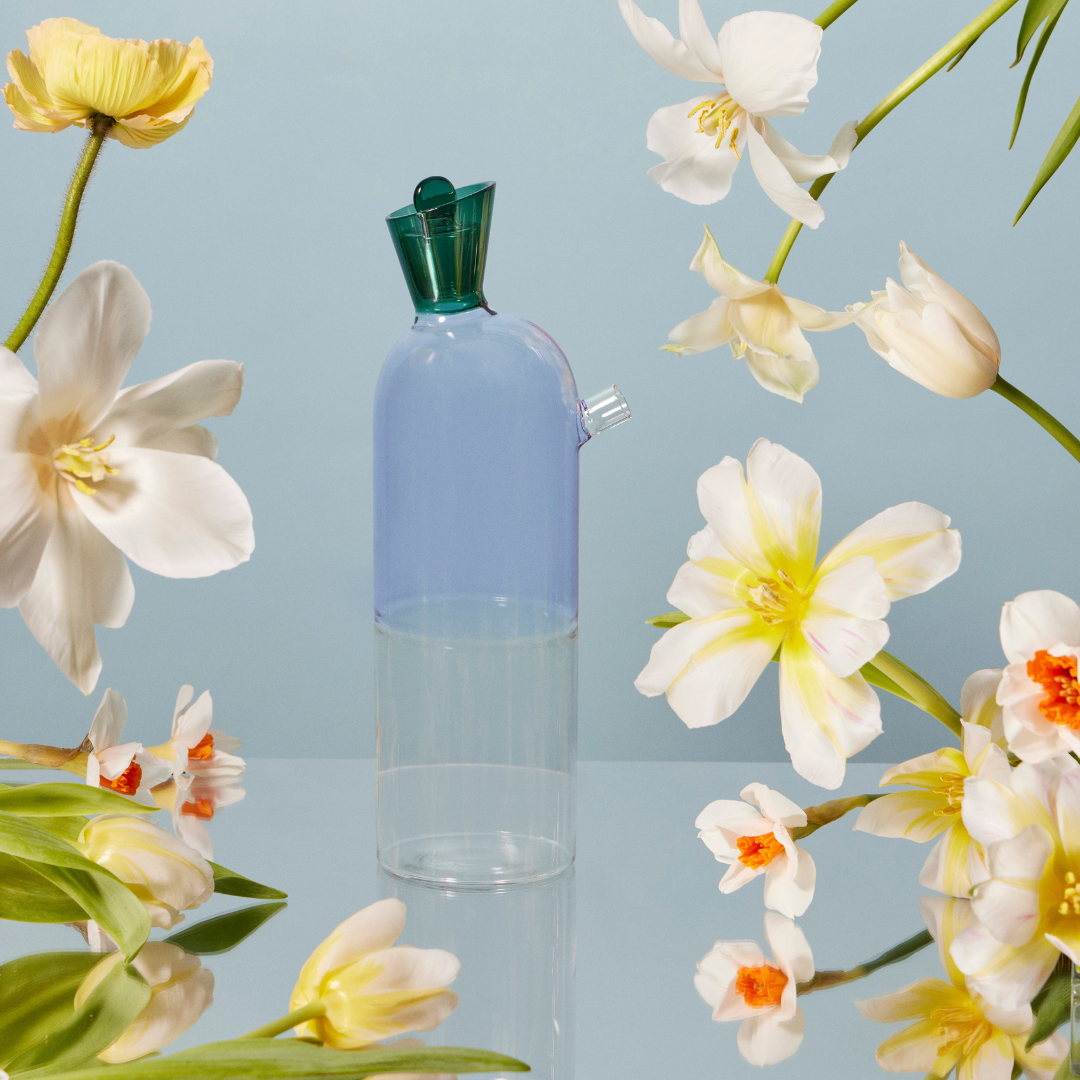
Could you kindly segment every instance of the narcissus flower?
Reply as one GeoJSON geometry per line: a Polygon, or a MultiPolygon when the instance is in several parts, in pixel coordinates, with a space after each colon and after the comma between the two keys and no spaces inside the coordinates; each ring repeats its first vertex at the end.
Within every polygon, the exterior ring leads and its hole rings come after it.
{"type": "Polygon", "coordinates": [[[198,37],[188,45],[167,38],[151,42],[106,37],[98,29],[71,18],[52,18],[27,31],[30,57],[15,49],[8,54],[7,67],[12,81],[4,87],[4,97],[15,118],[14,126],[22,130],[56,132],[74,124],[91,129],[99,116],[113,120],[107,135],[132,148],[145,148],[159,143],[185,127],[196,104],[209,87],[214,64],[198,37]]]}
{"type": "Polygon", "coordinates": [[[945,1078],[955,1070],[959,1080],[1001,1080],[1011,1075],[1015,1064],[1032,1080],[1052,1080],[1068,1049],[1068,1041],[1060,1031],[1027,1049],[1026,1041],[1035,1020],[1029,1004],[1012,1009],[997,1008],[972,991],[948,953],[953,939],[973,923],[968,900],[924,897],[919,901],[926,923],[937,943],[941,960],[951,981],[928,978],[893,993],[855,1003],[865,1017],[878,1022],[916,1021],[878,1046],[877,1059],[882,1068],[894,1072],[918,1072],[945,1078]]]}
{"type": "MultiPolygon", "coordinates": [[[[199,958],[172,944],[162,941],[149,941],[142,948],[132,964],[150,987],[152,998],[133,1023],[105,1050],[97,1054],[98,1059],[109,1064],[118,1064],[138,1059],[166,1047],[191,1027],[213,1002],[214,978],[212,973],[201,965],[199,958]]],[[[91,971],[75,993],[74,1006],[77,1010],[96,987],[124,957],[114,951],[91,971]]]]}
{"type": "Polygon", "coordinates": [[[844,169],[857,140],[855,121],[843,125],[827,155],[804,155],[773,130],[766,117],[798,116],[807,108],[809,91],[816,83],[822,28],[796,15],[767,11],[749,12],[726,21],[714,39],[696,0],[680,0],[679,19],[681,40],[676,40],[659,20],[645,16],[633,0],[619,0],[620,11],[636,40],[651,57],[678,77],[714,85],[686,102],[656,111],[647,128],[647,146],[666,160],[648,171],[650,177],[671,193],[693,204],[711,204],[725,197],[744,150],[748,147],[752,169],[766,194],[783,211],[813,229],[824,219],[822,208],[799,184],[844,169]]]}
{"type": "Polygon", "coordinates": [[[650,660],[634,684],[646,696],[662,695],[689,728],[719,723],[737,709],[779,648],[780,652],[780,709],[784,740],[796,770],[813,783],[833,789],[842,783],[847,758],[867,746],[881,731],[879,699],[858,670],[883,648],[890,633],[884,619],[892,601],[925,591],[955,571],[960,562],[960,538],[945,515],[922,503],[908,503],[887,509],[852,532],[816,564],[820,519],[821,481],[807,462],[784,448],[760,438],[751,449],[744,478],[742,464],[730,456],[698,478],[698,501],[707,526],[689,541],[687,558],[666,597],[691,619],[672,628],[653,646],[650,660]]]}
{"type": "Polygon", "coordinates": [[[774,1064],[793,1055],[803,1040],[804,1014],[796,1003],[796,984],[812,979],[815,970],[811,950],[802,931],[788,918],[769,911],[764,917],[765,935],[773,955],[769,960],[754,941],[718,941],[697,967],[694,983],[699,994],[713,1009],[712,1018],[716,1021],[742,1021],[737,1037],[739,1049],[744,1058],[755,1065],[774,1064]]]}
{"type": "Polygon", "coordinates": [[[925,863],[919,878],[921,884],[956,897],[967,898],[973,885],[988,878],[982,845],[971,839],[961,814],[966,780],[969,776],[982,776],[1003,784],[1008,784],[1011,770],[1006,752],[992,743],[990,728],[964,722],[961,749],[947,748],[912,759],[888,770],[879,781],[881,786],[903,784],[916,790],[888,794],[868,804],[861,812],[854,828],[884,837],[902,837],[921,843],[938,838],[925,863]]]}
{"type": "Polygon", "coordinates": [[[790,830],[807,824],[806,812],[781,794],[759,783],[750,783],[739,793],[744,801],[717,800],[709,804],[694,821],[700,837],[719,861],[730,866],[719,886],[721,893],[731,893],[761,874],[765,875],[764,900],[765,906],[792,918],[802,915],[812,901],[816,878],[816,869],[811,855],[794,843],[790,830]]]}
{"type": "Polygon", "coordinates": [[[303,968],[290,1000],[290,1012],[319,1002],[325,1012],[295,1028],[298,1037],[315,1037],[326,1045],[340,1049],[353,1049],[408,1031],[431,1031],[450,1015],[457,1003],[457,994],[445,988],[457,977],[461,965],[455,956],[440,949],[423,949],[393,945],[405,927],[405,905],[397,899],[384,899],[364,909],[341,924],[313,953],[303,968]]]}
{"type": "Polygon", "coordinates": [[[149,797],[149,790],[169,778],[170,772],[167,764],[157,759],[138,742],[119,744],[127,719],[127,705],[121,694],[109,688],[105,692],[93,720],[88,736],[92,749],[86,760],[86,784],[104,787],[124,795],[149,797]]]}
{"type": "Polygon", "coordinates": [[[232,754],[227,750],[240,748],[240,741],[210,727],[212,720],[212,701],[209,691],[205,691],[193,702],[194,690],[190,684],[180,688],[175,707],[170,740],[166,743],[151,748],[151,752],[159,759],[171,762],[173,777],[179,777],[183,772],[199,773],[206,777],[239,777],[245,769],[245,760],[232,754]]]}
{"type": "Polygon", "coordinates": [[[207,826],[219,810],[242,800],[247,792],[239,785],[237,776],[212,776],[196,773],[180,776],[172,787],[169,806],[163,807],[171,810],[173,831],[181,840],[208,860],[213,859],[213,845],[207,826]]]}
{"type": "Polygon", "coordinates": [[[1008,784],[977,776],[966,780],[962,814],[968,833],[985,847],[990,877],[973,891],[972,910],[978,921],[957,936],[951,951],[958,968],[966,974],[969,987],[1000,1008],[1018,1008],[1030,1001],[1042,986],[1063,953],[1075,963],[1080,963],[1080,766],[1067,754],[1038,764],[1022,763],[1012,771],[1008,784]]]}
{"type": "Polygon", "coordinates": [[[1080,607],[1070,598],[1050,589],[1025,593],[1003,606],[1000,624],[1001,643],[1009,663],[1002,675],[996,698],[1002,709],[1002,726],[1010,750],[1024,761],[1037,762],[1062,754],[1080,753],[1080,682],[1076,676],[1080,654],[1080,607]]]}
{"type": "Polygon", "coordinates": [[[709,228],[689,268],[700,273],[720,295],[707,310],[691,317],[672,329],[668,337],[675,343],[662,348],[680,355],[701,353],[729,343],[734,359],[745,359],[752,376],[767,390],[798,402],[818,383],[819,367],[802,330],[827,331],[851,324],[858,316],[849,312],[831,312],[787,295],[775,284],[753,279],[725,262],[709,228]]]}
{"type": "Polygon", "coordinates": [[[213,869],[198,853],[170,834],[146,821],[126,816],[95,817],[82,829],[76,845],[83,855],[113,873],[146,907],[152,925],[168,929],[185,919],[181,911],[196,908],[210,898],[214,891],[213,869]]]}
{"type": "Polygon", "coordinates": [[[901,242],[900,272],[906,290],[888,278],[885,291],[872,293],[873,303],[851,305],[848,310],[854,312],[871,348],[897,370],[932,391],[950,398],[970,398],[989,388],[997,378],[1000,359],[1000,347],[997,336],[982,312],[968,299],[933,272],[920,258],[901,242]]]}
{"type": "Polygon", "coordinates": [[[33,343],[39,378],[35,379],[15,354],[0,348],[0,606],[18,606],[29,628],[69,679],[89,695],[102,669],[93,626],[122,627],[133,604],[134,588],[125,557],[149,571],[173,578],[206,577],[248,560],[254,544],[250,506],[238,485],[215,460],[216,437],[195,420],[230,414],[241,397],[243,366],[224,360],[198,362],[167,376],[121,390],[121,385],[150,327],[150,301],[130,270],[114,262],[98,262],[81,273],[41,316],[33,343]]]}

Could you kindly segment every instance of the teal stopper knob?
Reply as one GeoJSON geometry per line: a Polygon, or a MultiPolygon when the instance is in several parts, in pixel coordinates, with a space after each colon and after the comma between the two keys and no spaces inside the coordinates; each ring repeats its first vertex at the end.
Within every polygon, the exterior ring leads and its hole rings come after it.
{"type": "Polygon", "coordinates": [[[390,214],[386,219],[417,313],[452,313],[487,305],[482,289],[495,182],[476,184],[458,190],[445,177],[433,176],[420,181],[414,192],[413,203],[390,214]]]}

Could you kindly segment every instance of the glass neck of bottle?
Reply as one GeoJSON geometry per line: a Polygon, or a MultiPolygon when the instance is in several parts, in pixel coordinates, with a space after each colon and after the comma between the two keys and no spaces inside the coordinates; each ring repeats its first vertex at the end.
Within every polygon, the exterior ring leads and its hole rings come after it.
{"type": "Polygon", "coordinates": [[[432,327],[436,328],[473,322],[492,317],[495,313],[486,307],[473,307],[466,310],[452,313],[441,313],[421,311],[417,311],[413,326],[432,327]]]}

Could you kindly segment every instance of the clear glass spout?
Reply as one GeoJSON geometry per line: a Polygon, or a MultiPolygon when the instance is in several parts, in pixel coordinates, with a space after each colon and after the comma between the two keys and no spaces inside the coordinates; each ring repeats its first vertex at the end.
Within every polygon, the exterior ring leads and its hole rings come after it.
{"type": "Polygon", "coordinates": [[[616,385],[611,386],[579,402],[580,418],[582,430],[582,443],[598,433],[615,426],[631,418],[631,412],[625,397],[616,385]]]}

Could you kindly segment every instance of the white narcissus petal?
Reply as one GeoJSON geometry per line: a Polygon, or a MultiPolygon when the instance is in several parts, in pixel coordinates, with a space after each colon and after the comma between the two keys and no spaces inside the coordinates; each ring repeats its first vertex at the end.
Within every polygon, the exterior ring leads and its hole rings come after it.
{"type": "Polygon", "coordinates": [[[92,431],[111,406],[130,367],[149,330],[151,318],[150,300],[130,269],[114,262],[102,261],[84,270],[41,315],[34,338],[34,354],[38,369],[39,415],[42,420],[80,417],[84,433],[92,431]]]}
{"type": "Polygon", "coordinates": [[[723,199],[730,190],[733,174],[741,160],[735,150],[742,154],[747,134],[741,130],[734,151],[727,141],[717,148],[712,140],[698,132],[698,118],[687,115],[702,99],[703,94],[689,101],[657,110],[650,119],[646,133],[647,148],[663,157],[664,162],[649,169],[646,174],[668,192],[694,205],[708,205],[723,199]]]}
{"type": "Polygon", "coordinates": [[[124,730],[128,712],[125,698],[115,690],[107,688],[95,713],[88,736],[96,754],[118,744],[124,730]]]}
{"type": "Polygon", "coordinates": [[[672,329],[667,337],[677,345],[668,350],[681,355],[692,355],[711,350],[729,342],[734,334],[728,315],[728,301],[722,297],[717,297],[707,310],[685,320],[672,329]]]}
{"type": "Polygon", "coordinates": [[[235,566],[249,558],[254,546],[250,506],[238,485],[218,464],[199,457],[135,447],[119,449],[112,458],[119,471],[92,496],[74,490],[73,499],[88,520],[138,566],[163,576],[179,578],[207,576],[235,566]]]}
{"type": "Polygon", "coordinates": [[[107,747],[94,755],[97,761],[99,779],[103,778],[110,781],[115,780],[123,774],[131,764],[137,752],[142,747],[136,742],[107,747]]]}
{"type": "Polygon", "coordinates": [[[28,627],[64,674],[85,694],[93,692],[102,666],[94,635],[94,623],[113,628],[124,624],[134,601],[134,586],[122,553],[99,532],[73,504],[65,486],[60,489],[60,506],[56,522],[32,585],[18,606],[28,627]]]}
{"type": "Polygon", "coordinates": [[[718,36],[718,47],[725,87],[734,99],[750,113],[761,116],[799,116],[808,106],[808,94],[817,81],[817,61],[820,55],[821,27],[796,15],[767,11],[757,11],[736,16],[724,23],[718,36]]]}
{"type": "Polygon", "coordinates": [[[620,11],[634,38],[650,57],[674,74],[692,81],[721,82],[719,74],[707,68],[682,41],[676,40],[662,23],[657,19],[645,16],[633,0],[619,0],[620,11]]]}
{"type": "Polygon", "coordinates": [[[770,148],[759,130],[754,118],[750,118],[746,133],[751,165],[758,181],[768,197],[787,214],[809,228],[816,229],[824,219],[824,211],[808,192],[798,186],[780,160],[770,148]]]}
{"type": "Polygon", "coordinates": [[[804,826],[808,823],[805,810],[780,793],[760,783],[755,782],[744,787],[740,793],[741,798],[760,808],[764,817],[789,829],[804,826]]]}
{"type": "Polygon", "coordinates": [[[763,900],[766,907],[792,919],[804,914],[813,899],[816,881],[816,866],[810,854],[792,843],[794,858],[789,850],[787,857],[777,856],[764,872],[766,876],[763,894],[763,900]]]}
{"type": "Polygon", "coordinates": [[[1000,633],[1003,650],[1010,664],[1025,662],[1032,659],[1037,651],[1050,648],[1061,642],[1080,642],[1080,606],[1070,598],[1054,590],[1039,590],[1021,594],[1003,607],[1000,623],[1000,633]]]}
{"type": "Polygon", "coordinates": [[[812,356],[806,361],[760,353],[747,349],[744,355],[748,369],[755,380],[764,388],[770,392],[799,403],[803,402],[805,394],[815,387],[819,380],[819,369],[816,359],[812,356]]]}
{"type": "Polygon", "coordinates": [[[207,735],[212,721],[213,706],[210,691],[204,691],[194,702],[185,708],[181,715],[175,718],[172,739],[180,743],[187,749],[192,749],[207,735]]]}
{"type": "Polygon", "coordinates": [[[756,816],[764,825],[768,825],[765,818],[760,815],[753,815],[751,808],[744,802],[740,800],[714,800],[701,811],[695,820],[695,828],[702,830],[710,829],[714,831],[722,827],[729,827],[733,824],[743,822],[752,816],[756,816]]]}
{"type": "Polygon", "coordinates": [[[960,534],[949,528],[950,518],[932,507],[918,502],[909,502],[886,509],[857,528],[837,544],[822,561],[819,573],[823,573],[856,556],[869,555],[874,559],[887,588],[887,597],[891,601],[924,592],[955,572],[959,566],[961,554],[960,534]]]}
{"type": "Polygon", "coordinates": [[[737,1037],[737,1042],[741,1055],[752,1064],[761,1066],[775,1064],[792,1056],[801,1044],[804,1034],[804,1015],[801,1009],[796,1009],[794,1015],[788,1018],[781,1018],[775,1011],[746,1019],[740,1026],[737,1037]]]}
{"type": "MultiPolygon", "coordinates": [[[[802,983],[813,977],[815,969],[812,953],[804,933],[791,919],[767,911],[764,917],[765,935],[776,962],[789,976],[789,982],[802,983]]],[[[792,987],[792,999],[794,995],[792,987]]]]}
{"type": "Polygon", "coordinates": [[[765,956],[755,941],[738,941],[716,942],[708,954],[698,963],[694,983],[700,995],[714,1010],[712,1016],[714,1020],[740,1019],[752,1015],[754,1011],[735,990],[736,977],[739,967],[757,967],[765,964],[765,956]]]}

